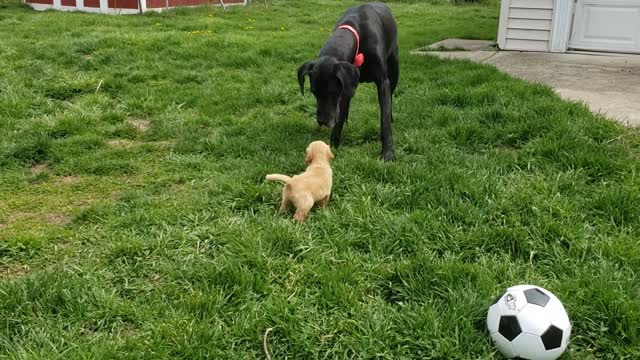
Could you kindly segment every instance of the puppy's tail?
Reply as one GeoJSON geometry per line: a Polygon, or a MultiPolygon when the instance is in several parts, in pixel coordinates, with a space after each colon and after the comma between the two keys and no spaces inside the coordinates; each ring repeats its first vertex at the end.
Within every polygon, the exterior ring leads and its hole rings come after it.
{"type": "Polygon", "coordinates": [[[268,174],[270,175],[266,175],[266,180],[271,181],[280,181],[286,184],[287,183],[291,180],[291,177],[287,176],[288,175],[276,174],[268,174]]]}

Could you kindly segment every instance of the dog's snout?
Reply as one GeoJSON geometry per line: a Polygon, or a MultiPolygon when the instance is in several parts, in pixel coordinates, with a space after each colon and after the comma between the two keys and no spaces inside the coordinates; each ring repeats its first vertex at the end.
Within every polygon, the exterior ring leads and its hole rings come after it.
{"type": "Polygon", "coordinates": [[[327,114],[329,115],[323,114],[317,114],[316,120],[317,119],[318,126],[323,126],[331,128],[334,126],[335,122],[335,114],[327,114]]]}
{"type": "Polygon", "coordinates": [[[323,126],[325,127],[332,128],[334,125],[334,121],[332,120],[322,120],[318,119],[317,122],[319,126],[323,126]]]}

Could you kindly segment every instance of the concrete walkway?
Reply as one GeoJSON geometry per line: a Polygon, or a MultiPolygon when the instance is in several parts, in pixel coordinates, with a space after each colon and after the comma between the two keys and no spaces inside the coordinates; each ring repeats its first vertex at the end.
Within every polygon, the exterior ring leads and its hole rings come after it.
{"type": "MultiPolygon", "coordinates": [[[[640,126],[640,55],[595,54],[577,53],[563,54],[507,51],[497,51],[491,48],[491,43],[486,43],[484,50],[466,51],[430,51],[430,49],[416,50],[414,54],[435,56],[440,58],[468,60],[485,64],[490,64],[510,74],[530,81],[542,83],[553,87],[560,96],[569,100],[584,101],[591,110],[631,126],[640,126]]],[[[431,46],[440,48],[445,47],[438,43],[431,46]]],[[[479,48],[479,44],[473,44],[475,48],[479,48]]],[[[463,47],[456,43],[455,48],[463,47]]]]}

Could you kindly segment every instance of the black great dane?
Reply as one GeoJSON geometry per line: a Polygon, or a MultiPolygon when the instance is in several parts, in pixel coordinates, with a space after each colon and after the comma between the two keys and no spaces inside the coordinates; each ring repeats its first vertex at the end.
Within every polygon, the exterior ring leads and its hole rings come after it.
{"type": "Polygon", "coordinates": [[[382,151],[381,158],[386,161],[394,160],[394,149],[392,135],[392,97],[399,78],[399,70],[397,36],[397,26],[389,8],[381,3],[369,3],[348,9],[338,21],[333,33],[320,51],[319,56],[316,60],[307,62],[298,69],[298,79],[301,91],[304,95],[305,76],[309,75],[311,92],[315,95],[317,103],[316,119],[319,125],[332,128],[331,143],[334,147],[339,147],[343,127],[348,118],[350,102],[359,83],[374,82],[377,86],[380,114],[382,151]]]}

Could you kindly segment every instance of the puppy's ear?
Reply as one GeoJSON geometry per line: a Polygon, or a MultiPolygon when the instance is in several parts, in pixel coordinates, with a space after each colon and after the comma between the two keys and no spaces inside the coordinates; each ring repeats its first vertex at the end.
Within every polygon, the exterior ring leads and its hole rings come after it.
{"type": "Polygon", "coordinates": [[[310,61],[309,61],[300,66],[298,70],[298,80],[300,87],[301,94],[304,95],[304,90],[305,76],[310,73],[315,63],[316,62],[310,61]]]}
{"type": "Polygon", "coordinates": [[[335,65],[336,67],[335,73],[342,85],[342,94],[350,98],[354,96],[356,89],[358,85],[359,79],[360,74],[359,69],[352,64],[347,62],[342,61],[335,65]]]}
{"type": "Polygon", "coordinates": [[[308,165],[309,164],[313,161],[314,155],[312,150],[311,147],[307,147],[307,148],[305,152],[305,161],[308,165]]]}
{"type": "Polygon", "coordinates": [[[335,157],[335,156],[329,147],[328,152],[328,156],[330,160],[334,159],[335,157]]]}

